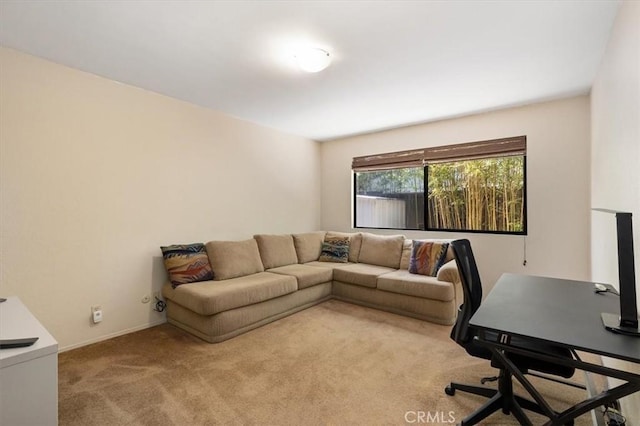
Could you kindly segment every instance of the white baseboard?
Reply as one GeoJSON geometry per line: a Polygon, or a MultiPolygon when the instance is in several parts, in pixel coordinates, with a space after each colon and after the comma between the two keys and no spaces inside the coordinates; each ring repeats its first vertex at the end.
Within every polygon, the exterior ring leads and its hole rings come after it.
{"type": "Polygon", "coordinates": [[[59,348],[59,353],[75,349],[95,343],[106,340],[123,335],[142,330],[156,326],[167,322],[165,317],[161,319],[154,321],[150,323],[146,324],[123,330],[96,338],[85,341],[61,348],[59,348]]]}

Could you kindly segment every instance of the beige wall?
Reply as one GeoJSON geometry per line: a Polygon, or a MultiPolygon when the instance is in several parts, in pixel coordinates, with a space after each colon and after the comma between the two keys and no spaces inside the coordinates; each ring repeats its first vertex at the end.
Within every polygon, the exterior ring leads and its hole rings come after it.
{"type": "MultiPolygon", "coordinates": [[[[636,285],[640,289],[640,1],[626,1],[620,7],[601,66],[591,93],[592,119],[591,206],[632,212],[633,217],[636,276],[636,285]]],[[[594,280],[618,284],[618,280],[615,218],[611,215],[593,212],[592,217],[592,276],[594,280]]],[[[640,393],[624,401],[623,410],[629,425],[640,425],[640,393]]],[[[637,364],[632,367],[636,372],[640,372],[637,364]]],[[[640,291],[638,291],[638,301],[640,304],[640,291]]]]}
{"type": "MultiPolygon", "coordinates": [[[[0,296],[18,295],[60,342],[61,348],[70,348],[165,321],[139,299],[160,289],[165,277],[158,246],[166,244],[249,237],[258,232],[292,232],[318,229],[351,230],[352,175],[349,168],[352,156],[525,134],[528,138],[528,237],[403,231],[409,238],[466,237],[474,243],[486,291],[503,272],[511,272],[616,282],[615,251],[611,250],[611,223],[589,211],[591,206],[625,209],[640,217],[640,66],[639,53],[640,3],[628,1],[623,3],[591,97],[583,96],[327,142],[320,145],[166,97],[61,66],[0,47],[0,296]],[[89,308],[96,303],[102,306],[105,320],[98,326],[90,325],[89,308]],[[525,239],[527,266],[523,265],[525,239]]],[[[640,424],[639,397],[625,407],[632,424],[640,424]]],[[[635,242],[639,248],[640,225],[636,223],[635,242]]]]}
{"type": "Polygon", "coordinates": [[[387,233],[401,232],[409,237],[416,238],[442,237],[447,238],[465,237],[471,240],[479,263],[485,289],[489,290],[503,272],[521,273],[578,279],[587,279],[590,273],[589,258],[589,222],[590,218],[589,189],[589,96],[581,96],[568,99],[503,110],[322,143],[321,147],[322,169],[322,227],[326,229],[351,230],[352,176],[350,163],[353,156],[521,135],[527,135],[527,175],[528,235],[526,239],[527,267],[523,266],[525,237],[504,235],[440,233],[407,231],[379,231],[387,233]]]}
{"type": "Polygon", "coordinates": [[[165,278],[159,245],[251,237],[255,233],[308,231],[320,228],[319,144],[232,118],[222,114],[6,49],[0,49],[0,208],[0,296],[18,295],[57,339],[64,349],[164,321],[164,316],[151,311],[150,305],[140,303],[143,296],[159,290],[165,278]],[[105,314],[102,324],[90,326],[90,305],[100,304],[105,314]]]}

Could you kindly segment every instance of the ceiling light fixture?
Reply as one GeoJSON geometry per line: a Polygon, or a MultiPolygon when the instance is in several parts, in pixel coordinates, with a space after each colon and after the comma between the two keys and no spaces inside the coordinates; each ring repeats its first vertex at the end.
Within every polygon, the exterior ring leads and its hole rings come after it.
{"type": "Polygon", "coordinates": [[[298,66],[304,71],[312,73],[321,71],[328,67],[331,61],[330,54],[325,50],[318,48],[309,48],[299,51],[295,56],[298,66]]]}

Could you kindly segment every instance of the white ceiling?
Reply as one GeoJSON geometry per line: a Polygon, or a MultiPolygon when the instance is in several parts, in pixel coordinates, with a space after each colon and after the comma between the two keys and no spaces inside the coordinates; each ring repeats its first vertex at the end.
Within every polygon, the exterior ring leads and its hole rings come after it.
{"type": "Polygon", "coordinates": [[[223,112],[253,122],[313,139],[323,140],[589,92],[596,74],[620,1],[256,1],[22,1],[0,0],[0,44],[52,61],[223,112]],[[321,73],[307,74],[294,68],[292,50],[305,42],[326,49],[333,55],[333,64],[321,73]]]}

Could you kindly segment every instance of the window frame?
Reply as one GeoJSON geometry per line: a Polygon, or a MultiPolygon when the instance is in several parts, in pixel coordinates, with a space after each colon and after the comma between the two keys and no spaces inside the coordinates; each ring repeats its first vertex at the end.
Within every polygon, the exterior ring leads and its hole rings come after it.
{"type": "Polygon", "coordinates": [[[526,136],[518,136],[514,137],[449,145],[359,157],[354,158],[352,164],[353,183],[352,220],[354,229],[372,229],[464,233],[514,235],[528,235],[527,166],[526,136]],[[522,201],[523,205],[522,231],[433,228],[429,226],[429,185],[429,165],[450,162],[506,157],[523,157],[523,174],[522,201]],[[424,228],[403,228],[359,226],[357,222],[357,174],[361,172],[419,167],[418,161],[423,169],[424,189],[424,195],[423,218],[424,228]]]}
{"type": "MultiPolygon", "coordinates": [[[[425,224],[425,228],[410,228],[380,227],[361,226],[357,226],[357,172],[352,171],[353,177],[353,198],[352,202],[353,208],[353,219],[352,221],[354,229],[369,229],[392,230],[421,231],[426,231],[426,222],[427,217],[426,210],[423,210],[423,221],[425,224]]],[[[424,192],[423,209],[426,209],[428,203],[426,197],[427,195],[426,190],[423,189],[424,192]]],[[[423,171],[423,178],[424,182],[423,184],[423,188],[426,188],[426,171],[423,171]]]]}

